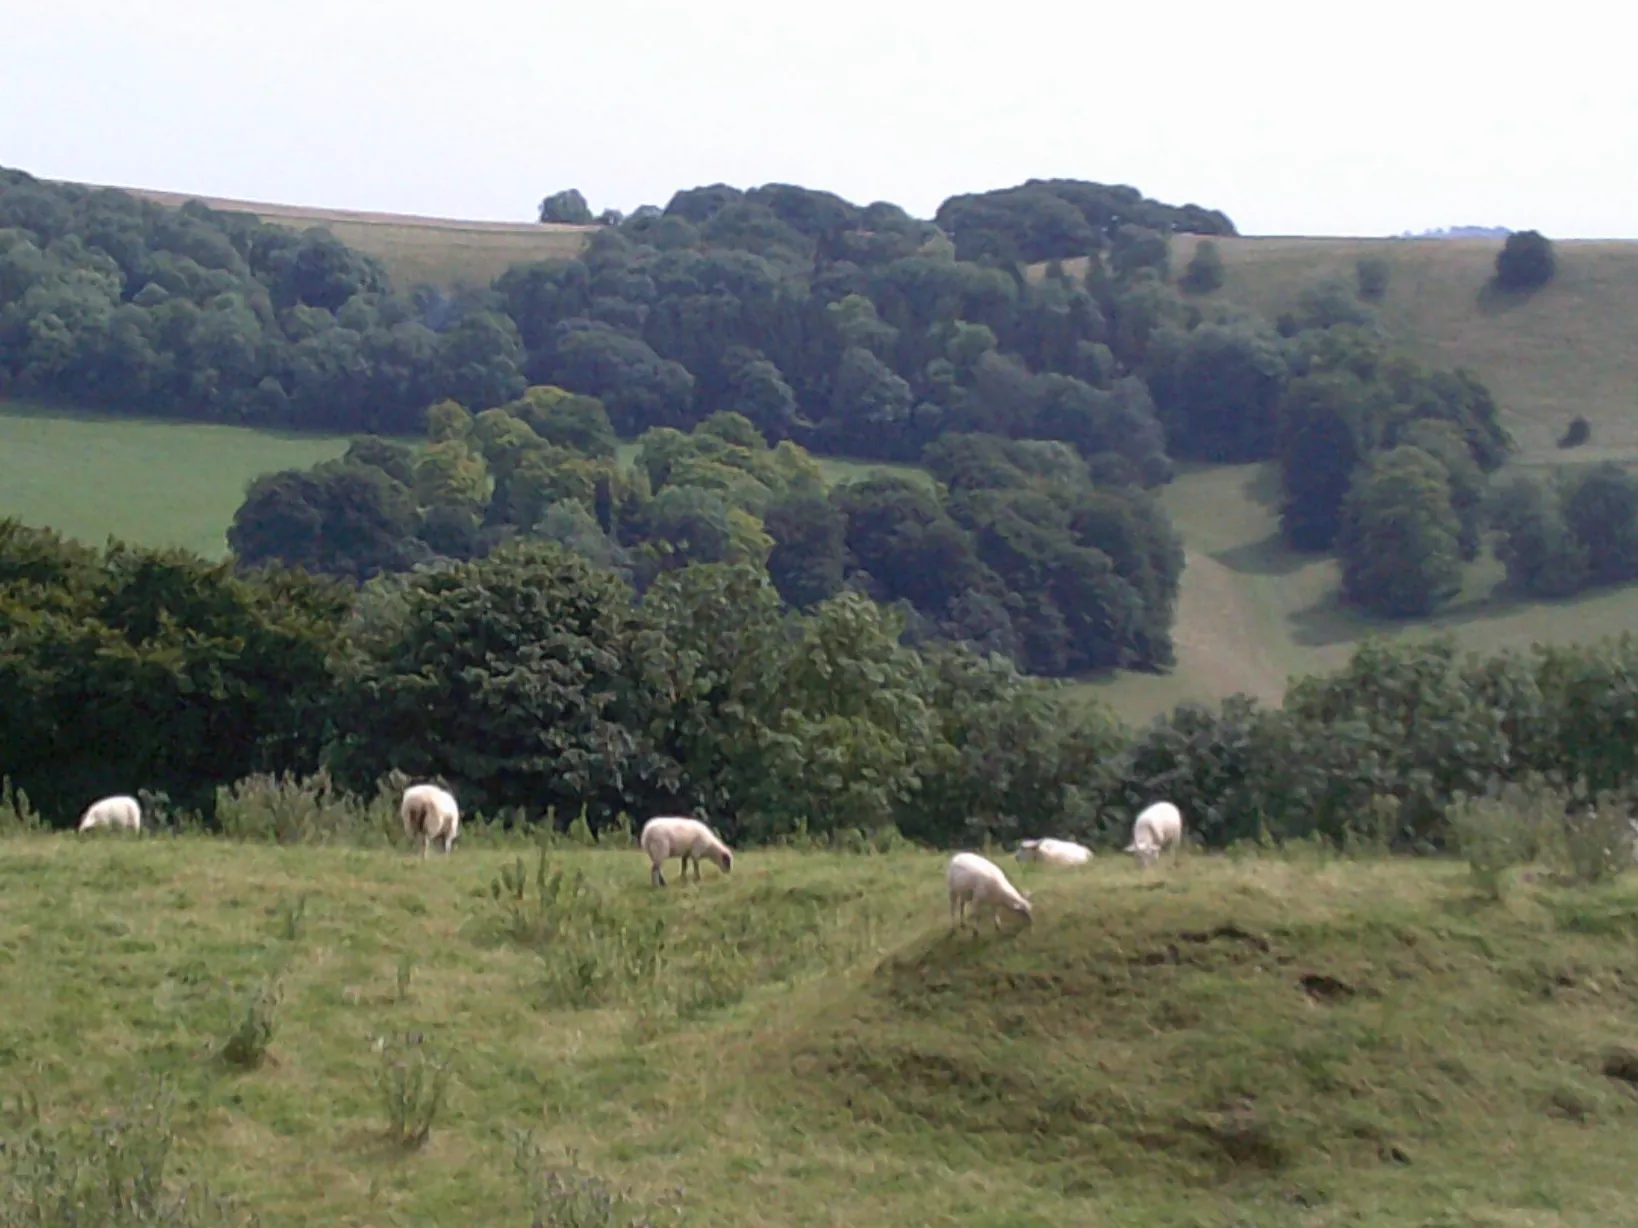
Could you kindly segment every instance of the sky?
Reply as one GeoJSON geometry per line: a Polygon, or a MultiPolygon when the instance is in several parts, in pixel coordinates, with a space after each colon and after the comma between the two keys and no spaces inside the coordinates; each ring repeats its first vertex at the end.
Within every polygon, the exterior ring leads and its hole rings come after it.
{"type": "Polygon", "coordinates": [[[242,7],[227,0],[0,0],[0,164],[46,177],[265,202],[529,222],[546,193],[576,186],[596,210],[665,203],[679,187],[784,182],[831,190],[861,204],[886,199],[928,218],[946,196],[1057,176],[1131,185],[1162,201],[1224,209],[1244,234],[1379,235],[1466,224],[1538,229],[1553,238],[1638,237],[1638,75],[1629,68],[1625,7],[1566,0],[1510,20],[1505,6],[1440,0],[1109,3],[1008,0],[636,3],[631,0],[290,0],[242,7]]]}

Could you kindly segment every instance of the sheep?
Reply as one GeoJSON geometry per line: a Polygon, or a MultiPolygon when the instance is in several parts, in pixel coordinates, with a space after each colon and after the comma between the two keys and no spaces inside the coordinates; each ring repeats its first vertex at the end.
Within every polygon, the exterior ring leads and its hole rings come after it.
{"type": "Polygon", "coordinates": [[[1057,866],[1081,865],[1091,860],[1094,855],[1091,849],[1076,842],[1049,838],[1022,840],[1014,856],[1020,863],[1034,861],[1057,866]]]}
{"type": "Polygon", "coordinates": [[[702,857],[712,860],[725,875],[731,871],[732,853],[728,846],[702,821],[690,817],[661,816],[648,819],[641,831],[638,843],[651,860],[651,884],[664,887],[666,883],[661,867],[664,861],[673,856],[681,858],[683,880],[686,881],[689,861],[693,861],[696,882],[700,881],[700,862],[702,857]]]}
{"type": "Polygon", "coordinates": [[[1001,910],[1007,910],[1022,916],[1027,924],[1033,921],[1031,898],[1014,888],[1000,867],[985,857],[971,852],[962,852],[954,855],[948,864],[947,883],[952,924],[959,928],[965,925],[966,910],[969,902],[973,905],[975,927],[978,923],[979,908],[986,905],[991,909],[997,931],[1001,930],[1001,910]]]}
{"type": "Polygon", "coordinates": [[[404,789],[400,812],[406,836],[412,840],[419,838],[422,844],[422,859],[427,858],[433,841],[438,841],[442,854],[449,854],[458,835],[459,823],[459,809],[455,798],[446,790],[435,785],[422,783],[404,789]]]}
{"type": "Polygon", "coordinates": [[[1132,841],[1124,851],[1133,853],[1140,865],[1147,867],[1154,863],[1163,849],[1180,844],[1183,829],[1181,813],[1175,805],[1165,800],[1152,804],[1140,813],[1134,823],[1132,841]]]}
{"type": "Polygon", "coordinates": [[[82,832],[95,828],[106,827],[141,832],[141,807],[136,799],[127,795],[114,795],[98,800],[85,810],[78,825],[78,830],[82,832]]]}

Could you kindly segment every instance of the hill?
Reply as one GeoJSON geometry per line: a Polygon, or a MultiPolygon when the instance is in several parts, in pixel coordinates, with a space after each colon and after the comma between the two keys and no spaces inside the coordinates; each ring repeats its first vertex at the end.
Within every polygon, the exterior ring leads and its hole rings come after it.
{"type": "Polygon", "coordinates": [[[447,289],[484,287],[514,264],[575,256],[596,227],[520,222],[494,222],[436,218],[412,215],[272,204],[143,189],[124,189],[132,194],[174,208],[196,198],[212,208],[253,214],[265,221],[302,229],[322,225],[350,247],[381,259],[395,285],[406,288],[424,282],[447,289]]]}
{"type": "MultiPolygon", "coordinates": [[[[1327,276],[1340,276],[1352,284],[1357,259],[1379,257],[1391,268],[1387,293],[1376,309],[1389,333],[1415,356],[1436,367],[1469,367],[1491,388],[1517,441],[1522,463],[1638,458],[1638,348],[1632,344],[1631,321],[1638,306],[1638,241],[1556,241],[1557,273],[1549,286],[1525,296],[1497,295],[1487,289],[1500,243],[1492,240],[1216,238],[1227,276],[1223,288],[1208,298],[1238,301],[1272,318],[1294,306],[1301,289],[1327,276]],[[1556,449],[1556,440],[1577,413],[1592,424],[1592,444],[1567,453],[1556,449]]],[[[1173,267],[1183,268],[1199,241],[1194,235],[1174,238],[1173,267]]]]}
{"type": "MultiPolygon", "coordinates": [[[[35,1094],[49,1134],[143,1094],[144,1079],[165,1077],[173,1095],[174,1165],[260,1212],[263,1224],[455,1223],[483,1205],[486,1224],[530,1223],[524,1183],[513,1169],[513,1131],[531,1130],[548,1162],[572,1149],[582,1174],[625,1186],[652,1209],[681,1187],[682,1222],[708,1225],[1210,1223],[1308,1224],[1638,1224],[1629,1195],[1638,1146],[1630,1018],[1638,993],[1628,965],[1638,899],[1631,885],[1576,892],[1521,882],[1501,904],[1477,905],[1452,865],[1191,857],[1147,876],[1118,857],[1077,875],[1020,868],[1039,911],[1030,930],[957,937],[947,932],[940,857],[746,851],[729,877],[654,891],[638,852],[551,850],[542,908],[532,853],[487,846],[476,833],[451,859],[422,862],[398,851],[246,845],[192,838],[15,837],[0,856],[0,956],[17,976],[0,1028],[5,1090],[35,1094]],[[386,1141],[393,1063],[426,1071],[448,1061],[447,1095],[418,1154],[386,1141]],[[256,992],[278,985],[265,1061],[235,1066],[221,1055],[256,992]],[[490,883],[521,868],[523,901],[498,904],[490,883]]],[[[550,1184],[537,1162],[524,1166],[555,1223],[626,1223],[626,1218],[565,1218],[574,1186],[550,1184]]],[[[23,1121],[9,1118],[0,1166],[23,1158],[23,1121]]],[[[120,1141],[127,1159],[157,1135],[136,1128],[120,1141]]],[[[580,1184],[581,1216],[595,1209],[596,1185],[580,1184]]]]}
{"type": "MultiPolygon", "coordinates": [[[[1226,274],[1225,286],[1202,301],[1243,303],[1272,319],[1295,305],[1302,289],[1330,276],[1352,281],[1357,259],[1384,259],[1391,271],[1387,295],[1376,307],[1385,329],[1411,353],[1434,366],[1471,368],[1490,386],[1519,450],[1499,474],[1613,460],[1626,465],[1638,461],[1638,349],[1631,346],[1626,323],[1638,307],[1638,242],[1566,241],[1555,243],[1559,268],[1553,283],[1529,296],[1499,296],[1486,289],[1499,244],[1491,240],[1424,239],[1217,238],[1226,274]],[[1591,444],[1563,451],[1555,443],[1575,415],[1586,416],[1592,428],[1591,444]]],[[[1176,628],[1178,667],[1167,677],[1121,674],[1086,685],[1130,720],[1144,720],[1182,701],[1210,701],[1239,690],[1277,702],[1290,676],[1337,668],[1366,632],[1413,637],[1452,629],[1466,645],[1481,651],[1596,638],[1630,628],[1638,614],[1638,591],[1627,588],[1591,592],[1560,602],[1518,601],[1493,593],[1502,571],[1489,556],[1469,567],[1462,595],[1433,619],[1406,623],[1373,619],[1341,606],[1336,596],[1340,573],[1333,557],[1291,551],[1279,535],[1277,474],[1273,465],[1185,467],[1161,497],[1185,541],[1186,556],[1176,628]]],[[[1174,268],[1184,267],[1199,240],[1186,234],[1174,237],[1174,268]]]]}

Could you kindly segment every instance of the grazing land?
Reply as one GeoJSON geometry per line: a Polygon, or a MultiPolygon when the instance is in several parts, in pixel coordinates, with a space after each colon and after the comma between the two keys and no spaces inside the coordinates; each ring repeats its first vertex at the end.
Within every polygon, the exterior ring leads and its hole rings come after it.
{"type": "Polygon", "coordinates": [[[212,559],[226,555],[226,531],[251,479],[265,472],[310,465],[342,454],[346,439],[308,434],[297,435],[226,426],[71,413],[0,401],[0,516],[13,516],[98,546],[110,535],[145,546],[182,546],[212,559]]]}
{"type": "Polygon", "coordinates": [[[175,208],[194,198],[215,209],[252,213],[264,221],[304,229],[321,225],[351,247],[381,259],[396,286],[406,287],[424,283],[448,289],[484,287],[513,264],[572,257],[580,252],[595,227],[525,222],[495,222],[434,218],[411,215],[269,204],[129,188],[133,194],[175,208]]]}
{"type": "MultiPolygon", "coordinates": [[[[482,1205],[485,1223],[526,1225],[553,1197],[539,1167],[574,1151],[580,1170],[629,1189],[661,1225],[679,1187],[683,1222],[724,1226],[783,1225],[1493,1225],[1636,1225],[1638,981],[1631,964],[1638,884],[1572,890],[1517,877],[1498,902],[1480,902],[1452,862],[1187,855],[1148,874],[1110,853],[1083,871],[1017,867],[1038,911],[1032,928],[958,936],[948,930],[940,855],[743,851],[730,875],[655,891],[636,850],[551,848],[540,883],[534,849],[501,847],[474,833],[466,849],[425,862],[393,849],[259,845],[191,837],[18,836],[0,842],[0,958],[12,989],[0,1021],[0,1090],[33,1096],[51,1130],[125,1104],[160,1076],[173,1093],[174,1165],[260,1213],[264,1224],[458,1223],[482,1205]],[[388,1140],[393,1072],[443,1063],[449,1080],[424,1146],[409,1151],[388,1140]],[[534,1132],[536,1205],[514,1167],[514,1133],[534,1132]],[[261,1032],[244,1024],[256,992],[275,985],[279,996],[261,1032]]],[[[18,1139],[24,1121],[6,1117],[0,1137],[18,1139]]]]}
{"type": "MultiPolygon", "coordinates": [[[[1334,275],[1352,284],[1359,258],[1382,258],[1391,270],[1387,292],[1376,308],[1391,336],[1423,361],[1436,367],[1469,367],[1491,388],[1525,463],[1638,459],[1638,341],[1632,325],[1638,308],[1638,241],[1555,241],[1557,271],[1549,285],[1527,295],[1498,294],[1489,286],[1500,241],[1467,239],[1218,238],[1226,276],[1224,286],[1207,300],[1235,300],[1271,318],[1294,307],[1302,289],[1334,275]],[[1585,415],[1592,427],[1591,444],[1564,453],[1555,446],[1571,417],[1585,415]]],[[[1177,236],[1173,248],[1173,267],[1184,268],[1200,238],[1177,236]]]]}

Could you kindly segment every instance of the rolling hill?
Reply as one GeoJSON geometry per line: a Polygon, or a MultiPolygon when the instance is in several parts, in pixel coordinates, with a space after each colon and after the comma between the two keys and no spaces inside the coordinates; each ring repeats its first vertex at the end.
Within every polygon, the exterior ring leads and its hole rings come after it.
{"type": "Polygon", "coordinates": [[[447,289],[482,288],[513,264],[577,255],[594,227],[522,222],[488,222],[272,204],[141,189],[124,189],[132,194],[174,208],[194,198],[215,209],[251,213],[265,221],[302,229],[322,225],[348,245],[382,260],[395,285],[431,284],[447,289]]]}
{"type": "MultiPolygon", "coordinates": [[[[1215,240],[1223,257],[1226,283],[1204,302],[1243,304],[1272,318],[1293,306],[1303,288],[1329,276],[1352,280],[1357,259],[1377,256],[1390,266],[1389,288],[1376,309],[1389,332],[1425,362],[1471,368],[1491,387],[1520,449],[1509,469],[1638,458],[1638,241],[1565,241],[1557,243],[1558,273],[1552,284],[1529,296],[1498,295],[1487,288],[1499,242],[1488,239],[1360,239],[1253,237],[1215,240]],[[1575,414],[1592,423],[1591,443],[1563,452],[1554,443],[1575,414]]],[[[1179,665],[1169,676],[1125,675],[1088,681],[1079,689],[1107,700],[1127,719],[1144,720],[1182,700],[1210,700],[1239,690],[1277,701],[1289,675],[1334,667],[1369,630],[1404,636],[1449,629],[1476,648],[1523,646],[1535,640],[1582,640],[1638,623],[1638,589],[1591,593],[1560,603],[1516,603],[1491,595],[1500,570],[1488,559],[1472,566],[1462,597],[1430,622],[1383,624],[1337,606],[1335,561],[1288,551],[1277,536],[1277,487],[1268,466],[1187,468],[1161,496],[1184,537],[1187,559],[1176,631],[1179,665]]],[[[326,225],[348,242],[383,258],[396,278],[451,284],[482,284],[514,261],[572,255],[591,228],[458,221],[218,200],[205,202],[297,226],[326,225]]],[[[1182,269],[1200,239],[1185,234],[1174,239],[1173,268],[1182,269]]],[[[139,194],[171,205],[186,199],[174,193],[143,191],[139,194]]],[[[197,529],[199,540],[219,541],[220,522],[197,529]]],[[[847,461],[829,465],[833,480],[847,472],[847,461]]]]}

